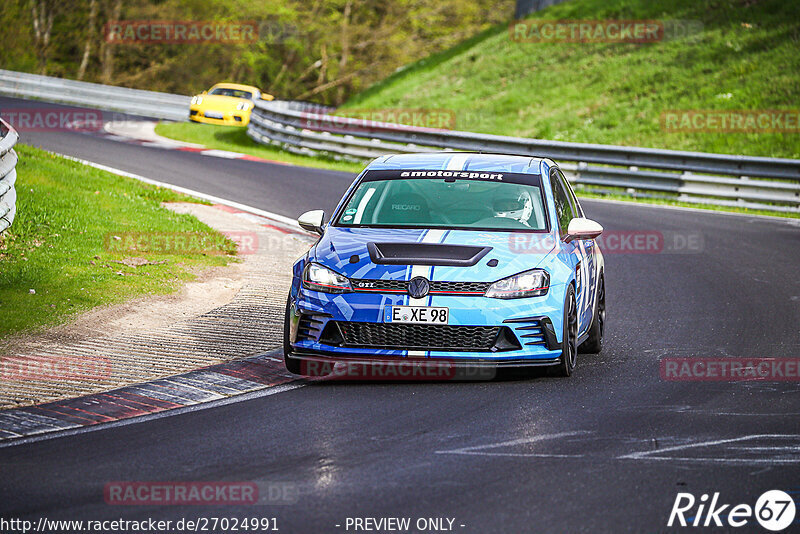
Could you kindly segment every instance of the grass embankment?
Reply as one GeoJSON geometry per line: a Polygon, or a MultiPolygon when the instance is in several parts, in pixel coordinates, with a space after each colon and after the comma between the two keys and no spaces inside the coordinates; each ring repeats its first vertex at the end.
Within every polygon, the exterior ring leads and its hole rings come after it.
{"type": "MultiPolygon", "coordinates": [[[[498,26],[445,51],[413,63],[351,99],[338,113],[359,117],[379,117],[400,110],[445,110],[456,119],[450,126],[459,130],[555,140],[774,157],[800,158],[800,133],[756,132],[745,133],[666,131],[662,123],[662,113],[679,110],[797,110],[800,99],[800,56],[797,45],[800,40],[800,3],[780,1],[698,0],[570,0],[531,15],[537,19],[687,21],[692,35],[645,44],[623,43],[524,43],[513,41],[507,25],[498,26]]],[[[336,168],[358,172],[359,165],[293,155],[255,144],[243,131],[192,124],[160,125],[157,131],[165,136],[313,167],[336,168]]],[[[640,200],[646,202],[741,213],[799,217],[795,214],[687,203],[669,198],[640,200]]],[[[579,195],[633,200],[621,191],[607,195],[584,188],[579,195]]]]}
{"type": "Polygon", "coordinates": [[[300,155],[285,151],[277,147],[258,144],[247,136],[245,128],[233,126],[222,126],[188,122],[184,123],[159,123],[156,128],[156,133],[169,138],[187,142],[200,144],[208,148],[244,153],[258,157],[288,163],[293,165],[334,170],[357,173],[363,169],[363,164],[300,155]]]}
{"type": "MultiPolygon", "coordinates": [[[[98,306],[118,303],[137,296],[170,293],[192,278],[200,269],[228,264],[235,252],[234,244],[192,216],[177,214],[160,206],[161,202],[194,201],[189,197],[86,166],[28,146],[18,145],[19,162],[17,168],[18,211],[14,223],[0,238],[0,338],[63,322],[76,314],[98,306]],[[156,253],[133,250],[120,251],[129,244],[112,236],[127,237],[133,231],[148,237],[188,236],[214,245],[203,249],[181,247],[179,253],[156,253]]],[[[146,241],[163,250],[170,247],[164,242],[146,241]]]]}
{"type": "Polygon", "coordinates": [[[536,19],[599,20],[616,19],[687,20],[702,23],[702,30],[690,36],[644,44],[622,43],[523,43],[512,40],[508,26],[500,26],[452,49],[416,62],[351,99],[339,112],[387,109],[444,109],[455,113],[455,129],[554,140],[789,158],[800,158],[800,133],[773,133],[675,132],[662,129],[661,113],[674,110],[797,110],[800,99],[800,52],[800,3],[777,0],[746,1],[740,0],[571,0],[530,15],[536,19]]]}

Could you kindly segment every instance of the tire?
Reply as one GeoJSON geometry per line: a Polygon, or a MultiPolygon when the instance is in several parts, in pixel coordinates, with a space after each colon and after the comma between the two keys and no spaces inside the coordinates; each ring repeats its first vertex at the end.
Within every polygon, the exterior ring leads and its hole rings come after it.
{"type": "Polygon", "coordinates": [[[284,325],[283,345],[284,361],[286,368],[290,373],[300,375],[301,374],[301,360],[292,357],[292,348],[290,342],[290,311],[291,301],[289,296],[286,306],[284,325]]]}
{"type": "Polygon", "coordinates": [[[579,348],[579,353],[597,353],[601,352],[603,344],[603,339],[606,315],[604,279],[601,275],[598,287],[597,304],[593,318],[592,326],[589,331],[589,336],[579,348]]]}
{"type": "Polygon", "coordinates": [[[573,286],[569,284],[564,304],[562,344],[562,353],[559,359],[559,363],[552,368],[552,373],[554,376],[565,377],[571,376],[575,368],[577,355],[577,308],[575,298],[575,294],[573,286]]]}

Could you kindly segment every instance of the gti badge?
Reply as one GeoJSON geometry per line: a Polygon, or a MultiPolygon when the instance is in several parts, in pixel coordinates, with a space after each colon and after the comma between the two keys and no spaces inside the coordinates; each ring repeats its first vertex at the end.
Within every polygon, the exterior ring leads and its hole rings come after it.
{"type": "Polygon", "coordinates": [[[421,298],[426,296],[430,290],[430,286],[429,282],[426,278],[422,277],[416,277],[409,281],[408,290],[408,294],[413,298],[421,298]]]}

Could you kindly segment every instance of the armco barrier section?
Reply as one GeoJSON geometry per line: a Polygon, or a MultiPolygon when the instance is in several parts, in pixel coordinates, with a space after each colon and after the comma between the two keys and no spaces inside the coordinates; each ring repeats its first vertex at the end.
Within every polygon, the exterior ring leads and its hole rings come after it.
{"type": "Polygon", "coordinates": [[[74,105],[147,117],[179,121],[187,121],[191,97],[185,96],[77,81],[5,70],[0,69],[0,95],[74,105]]]}
{"type": "Polygon", "coordinates": [[[13,222],[16,212],[16,192],[14,187],[16,179],[16,164],[18,159],[16,153],[13,149],[18,140],[18,134],[9,124],[0,119],[0,233],[7,229],[13,222]]]}
{"type": "Polygon", "coordinates": [[[448,149],[547,157],[557,161],[574,183],[613,188],[614,193],[635,196],[665,196],[686,202],[796,212],[800,212],[800,160],[771,158],[565,142],[415,127],[334,116],[323,110],[299,102],[256,102],[247,134],[258,143],[277,145],[300,154],[315,155],[322,154],[342,159],[363,160],[391,153],[408,153],[448,149]]]}

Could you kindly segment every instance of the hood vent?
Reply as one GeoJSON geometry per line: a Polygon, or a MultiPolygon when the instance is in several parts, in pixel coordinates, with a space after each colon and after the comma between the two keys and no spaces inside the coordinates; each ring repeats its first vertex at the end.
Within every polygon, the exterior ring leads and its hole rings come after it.
{"type": "Polygon", "coordinates": [[[465,267],[473,266],[492,250],[492,247],[486,247],[438,244],[403,243],[368,243],[367,246],[371,260],[374,264],[397,265],[460,266],[465,267]]]}

